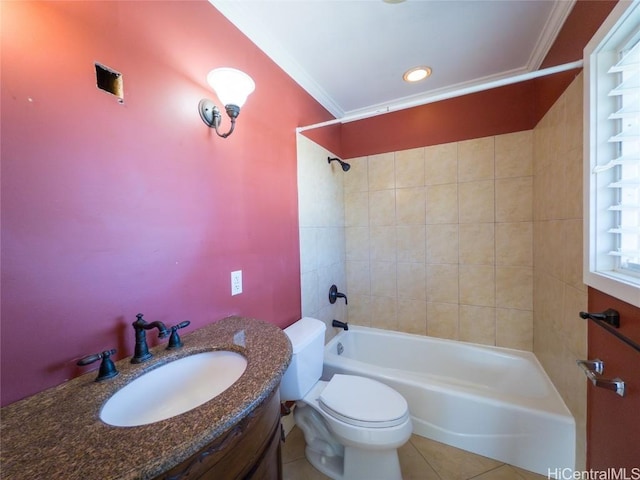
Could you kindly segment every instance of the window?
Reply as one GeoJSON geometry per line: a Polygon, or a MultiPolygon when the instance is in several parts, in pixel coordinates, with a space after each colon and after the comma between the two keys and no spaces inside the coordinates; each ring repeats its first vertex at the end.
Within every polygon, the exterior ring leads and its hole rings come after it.
{"type": "Polygon", "coordinates": [[[585,49],[585,257],[584,280],[586,284],[640,308],[640,2],[620,1],[585,49]]]}

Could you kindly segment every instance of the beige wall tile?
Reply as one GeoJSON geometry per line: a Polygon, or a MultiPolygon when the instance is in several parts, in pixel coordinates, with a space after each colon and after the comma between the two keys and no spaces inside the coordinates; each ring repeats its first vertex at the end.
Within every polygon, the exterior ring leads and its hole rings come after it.
{"type": "Polygon", "coordinates": [[[347,175],[344,175],[344,193],[357,192],[363,192],[368,191],[368,161],[367,157],[360,157],[347,160],[351,167],[347,175]]]}
{"type": "Polygon", "coordinates": [[[395,188],[395,176],[394,153],[386,153],[384,154],[373,155],[368,157],[368,181],[369,191],[391,189],[395,188]]]}
{"type": "Polygon", "coordinates": [[[366,295],[354,294],[349,291],[349,305],[348,310],[349,314],[348,317],[349,323],[362,326],[371,326],[371,311],[370,302],[371,298],[370,295],[366,295]]]}
{"type": "Polygon", "coordinates": [[[398,188],[424,186],[425,170],[425,148],[419,148],[401,151],[395,153],[395,187],[398,188]]]}
{"type": "Polygon", "coordinates": [[[528,351],[532,351],[533,347],[533,312],[529,311],[497,308],[496,311],[496,345],[502,347],[511,348],[528,351]]]}
{"type": "Polygon", "coordinates": [[[587,288],[583,281],[583,223],[581,219],[573,219],[562,222],[563,230],[562,256],[563,266],[562,278],[565,283],[573,287],[586,292],[587,288]]]}
{"type": "Polygon", "coordinates": [[[426,224],[458,223],[458,184],[444,184],[426,187],[426,224]]]}
{"type": "Polygon", "coordinates": [[[586,358],[587,354],[587,328],[585,328],[585,322],[579,315],[579,311],[586,311],[588,304],[588,296],[586,291],[575,288],[567,284],[564,289],[562,320],[562,331],[565,342],[572,355],[576,358],[586,358]]]}
{"type": "Polygon", "coordinates": [[[435,303],[452,303],[457,304],[459,300],[459,288],[458,283],[459,269],[458,265],[428,265],[427,270],[427,301],[435,303]]]}
{"type": "Polygon", "coordinates": [[[459,316],[459,339],[463,341],[485,344],[486,345],[495,345],[496,341],[496,313],[494,308],[468,305],[460,305],[459,316]]]}
{"type": "Polygon", "coordinates": [[[397,295],[398,299],[409,299],[426,301],[426,268],[424,263],[398,263],[396,268],[397,272],[397,295]]]}
{"type": "Polygon", "coordinates": [[[371,278],[371,295],[375,296],[396,297],[397,292],[396,271],[396,262],[382,262],[372,261],[370,266],[371,270],[370,276],[371,278]]]}
{"type": "Polygon", "coordinates": [[[518,222],[516,223],[499,223],[495,224],[496,243],[496,265],[523,266],[533,266],[533,222],[518,222]]]}
{"type": "Polygon", "coordinates": [[[479,306],[495,306],[495,267],[492,265],[460,265],[459,270],[459,298],[460,304],[479,306]]]}
{"type": "Polygon", "coordinates": [[[457,264],[459,260],[459,225],[457,224],[439,224],[426,226],[427,250],[426,256],[428,264],[457,264]]]}
{"type": "Polygon", "coordinates": [[[427,309],[426,302],[422,300],[403,299],[397,303],[397,322],[400,331],[415,334],[426,335],[427,325],[427,309]]]}
{"type": "Polygon", "coordinates": [[[566,200],[566,196],[562,194],[569,184],[566,177],[567,173],[566,157],[566,153],[560,152],[560,145],[552,154],[553,159],[551,161],[552,167],[546,176],[548,177],[546,183],[548,190],[540,193],[545,195],[545,213],[547,219],[561,219],[565,218],[566,206],[562,200],[566,200]]]}
{"type": "Polygon", "coordinates": [[[532,267],[520,267],[496,266],[496,306],[503,308],[507,308],[525,310],[533,310],[533,271],[532,267]]]}
{"type": "Polygon", "coordinates": [[[484,180],[459,184],[459,223],[487,223],[495,221],[494,206],[494,180],[484,180]]]}
{"type": "Polygon", "coordinates": [[[489,179],[493,179],[495,175],[494,169],[495,161],[494,137],[481,138],[458,142],[458,182],[465,182],[489,179]]]}
{"type": "Polygon", "coordinates": [[[575,358],[586,356],[586,323],[578,318],[577,312],[586,308],[587,292],[581,282],[582,264],[582,111],[583,74],[580,74],[547,113],[533,131],[534,153],[534,186],[533,190],[534,212],[534,273],[533,350],[576,419],[577,442],[576,469],[585,466],[586,382],[574,364],[575,358]]]}
{"type": "Polygon", "coordinates": [[[396,258],[398,262],[420,262],[424,264],[426,260],[426,233],[424,225],[413,225],[409,226],[396,226],[396,233],[397,242],[396,253],[396,258]]]}
{"type": "Polygon", "coordinates": [[[458,173],[457,157],[458,143],[451,143],[425,147],[425,185],[430,185],[458,183],[458,173]]]}
{"type": "Polygon", "coordinates": [[[371,295],[370,276],[370,266],[369,261],[347,261],[346,264],[347,290],[350,295],[371,295]]]}
{"type": "Polygon", "coordinates": [[[476,264],[493,265],[495,262],[495,223],[475,223],[473,224],[461,224],[459,227],[459,260],[460,264],[476,264]]]}
{"type": "Polygon", "coordinates": [[[496,222],[511,222],[532,221],[532,202],[533,188],[532,177],[519,177],[517,178],[497,179],[495,183],[496,222]]]}
{"type": "Polygon", "coordinates": [[[371,319],[371,327],[398,331],[397,306],[397,301],[395,297],[373,296],[371,298],[370,306],[372,314],[371,319]]]}
{"type": "Polygon", "coordinates": [[[495,136],[495,170],[496,178],[515,177],[531,176],[533,173],[533,132],[530,130],[495,136]]]}
{"type": "Polygon", "coordinates": [[[425,225],[426,203],[426,194],[425,187],[418,187],[416,188],[406,188],[396,189],[396,225],[425,225]]]}
{"type": "Polygon", "coordinates": [[[571,85],[567,89],[565,93],[566,101],[565,107],[566,111],[565,131],[566,135],[563,146],[566,152],[574,149],[578,149],[582,150],[583,144],[583,122],[579,120],[583,119],[583,74],[581,73],[571,85]]]}
{"type": "Polygon", "coordinates": [[[392,226],[372,226],[369,231],[370,242],[369,259],[372,261],[396,262],[396,227],[392,226]]]}
{"type": "Polygon", "coordinates": [[[346,221],[345,217],[344,172],[330,167],[325,159],[332,154],[322,147],[302,135],[297,135],[298,211],[299,218],[300,290],[301,314],[324,320],[329,312],[333,318],[348,322],[347,310],[340,305],[335,308],[327,307],[327,290],[332,282],[344,287],[346,283],[346,248],[347,242],[345,228],[346,221]]]}
{"type": "Polygon", "coordinates": [[[371,226],[390,225],[395,225],[395,190],[381,190],[369,192],[369,222],[371,226]]]}
{"type": "Polygon", "coordinates": [[[563,214],[563,218],[576,219],[583,219],[583,179],[582,175],[583,171],[583,150],[580,146],[579,148],[570,149],[566,154],[566,161],[565,170],[567,185],[560,193],[561,201],[565,208],[563,214]]]}
{"type": "Polygon", "coordinates": [[[435,337],[456,340],[458,339],[459,305],[450,303],[433,303],[429,302],[427,305],[427,335],[435,337]]]}
{"type": "Polygon", "coordinates": [[[346,227],[345,230],[346,252],[346,260],[369,260],[370,243],[369,240],[369,228],[365,227],[346,227]]]}
{"type": "Polygon", "coordinates": [[[562,278],[563,274],[564,230],[563,224],[561,220],[551,220],[553,221],[534,222],[534,264],[535,268],[557,278],[562,278]]]}
{"type": "Polygon", "coordinates": [[[345,193],[345,227],[356,226],[369,226],[369,194],[366,192],[354,192],[352,193],[345,193]]]}
{"type": "MultiPolygon", "coordinates": [[[[532,131],[409,150],[369,157],[360,164],[359,178],[348,182],[345,187],[346,221],[350,228],[347,234],[348,285],[358,277],[369,283],[363,288],[347,289],[350,295],[371,296],[366,308],[369,313],[375,311],[373,299],[379,296],[394,299],[395,316],[388,320],[369,320],[379,326],[393,324],[404,331],[434,335],[446,338],[459,338],[458,320],[460,304],[494,308],[496,301],[496,265],[532,267],[532,222],[493,223],[497,220],[496,188],[495,171],[517,183],[520,177],[531,172],[531,154],[534,136],[532,131]],[[427,320],[412,320],[421,307],[427,320]],[[363,209],[362,193],[368,191],[367,202],[363,209]],[[368,182],[362,182],[365,171],[368,182]],[[389,167],[393,162],[394,172],[389,167]]],[[[527,344],[524,326],[522,331],[502,329],[501,334],[505,342],[527,344]]],[[[474,341],[487,342],[485,331],[474,341]]],[[[473,335],[474,329],[465,328],[466,335],[473,335]]],[[[495,320],[491,331],[495,342],[495,320]]],[[[355,318],[362,318],[364,314],[354,312],[355,318]]]]}

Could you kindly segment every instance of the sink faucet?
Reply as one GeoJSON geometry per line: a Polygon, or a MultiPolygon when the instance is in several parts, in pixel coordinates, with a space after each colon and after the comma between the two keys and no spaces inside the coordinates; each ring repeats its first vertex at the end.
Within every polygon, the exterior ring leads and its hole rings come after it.
{"type": "Polygon", "coordinates": [[[146,330],[157,328],[159,332],[158,338],[164,338],[168,336],[170,332],[162,322],[156,321],[148,323],[142,318],[144,314],[136,314],[136,321],[131,324],[134,327],[136,340],[134,355],[130,362],[136,364],[141,363],[152,357],[152,355],[149,351],[146,339],[146,330]]]}

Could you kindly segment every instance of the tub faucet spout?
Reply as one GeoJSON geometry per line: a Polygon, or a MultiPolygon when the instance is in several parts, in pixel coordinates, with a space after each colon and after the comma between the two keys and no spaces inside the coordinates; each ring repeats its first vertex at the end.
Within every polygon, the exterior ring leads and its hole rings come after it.
{"type": "Polygon", "coordinates": [[[347,331],[349,329],[348,324],[347,322],[342,322],[335,319],[332,322],[332,327],[345,329],[343,330],[347,331]]]}
{"type": "Polygon", "coordinates": [[[146,330],[157,328],[159,333],[157,338],[165,338],[170,333],[166,326],[161,321],[156,321],[149,323],[142,318],[144,314],[136,314],[136,321],[132,322],[135,332],[135,349],[133,357],[130,362],[135,364],[144,362],[152,357],[152,355],[149,351],[146,339],[146,330]]]}

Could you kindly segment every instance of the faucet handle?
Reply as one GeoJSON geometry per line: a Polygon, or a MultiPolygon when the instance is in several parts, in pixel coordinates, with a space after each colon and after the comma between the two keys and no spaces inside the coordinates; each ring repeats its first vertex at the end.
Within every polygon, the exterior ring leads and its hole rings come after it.
{"type": "Polygon", "coordinates": [[[116,353],[117,349],[112,349],[84,357],[77,361],[77,366],[83,366],[88,365],[102,359],[102,361],[99,370],[98,376],[95,381],[97,382],[117,376],[119,372],[117,370],[114,363],[110,358],[111,355],[116,353]]]}
{"type": "Polygon", "coordinates": [[[184,321],[174,326],[170,327],[171,333],[167,348],[167,350],[176,349],[182,347],[183,345],[178,333],[178,329],[180,329],[190,325],[190,321],[184,321]]]}

